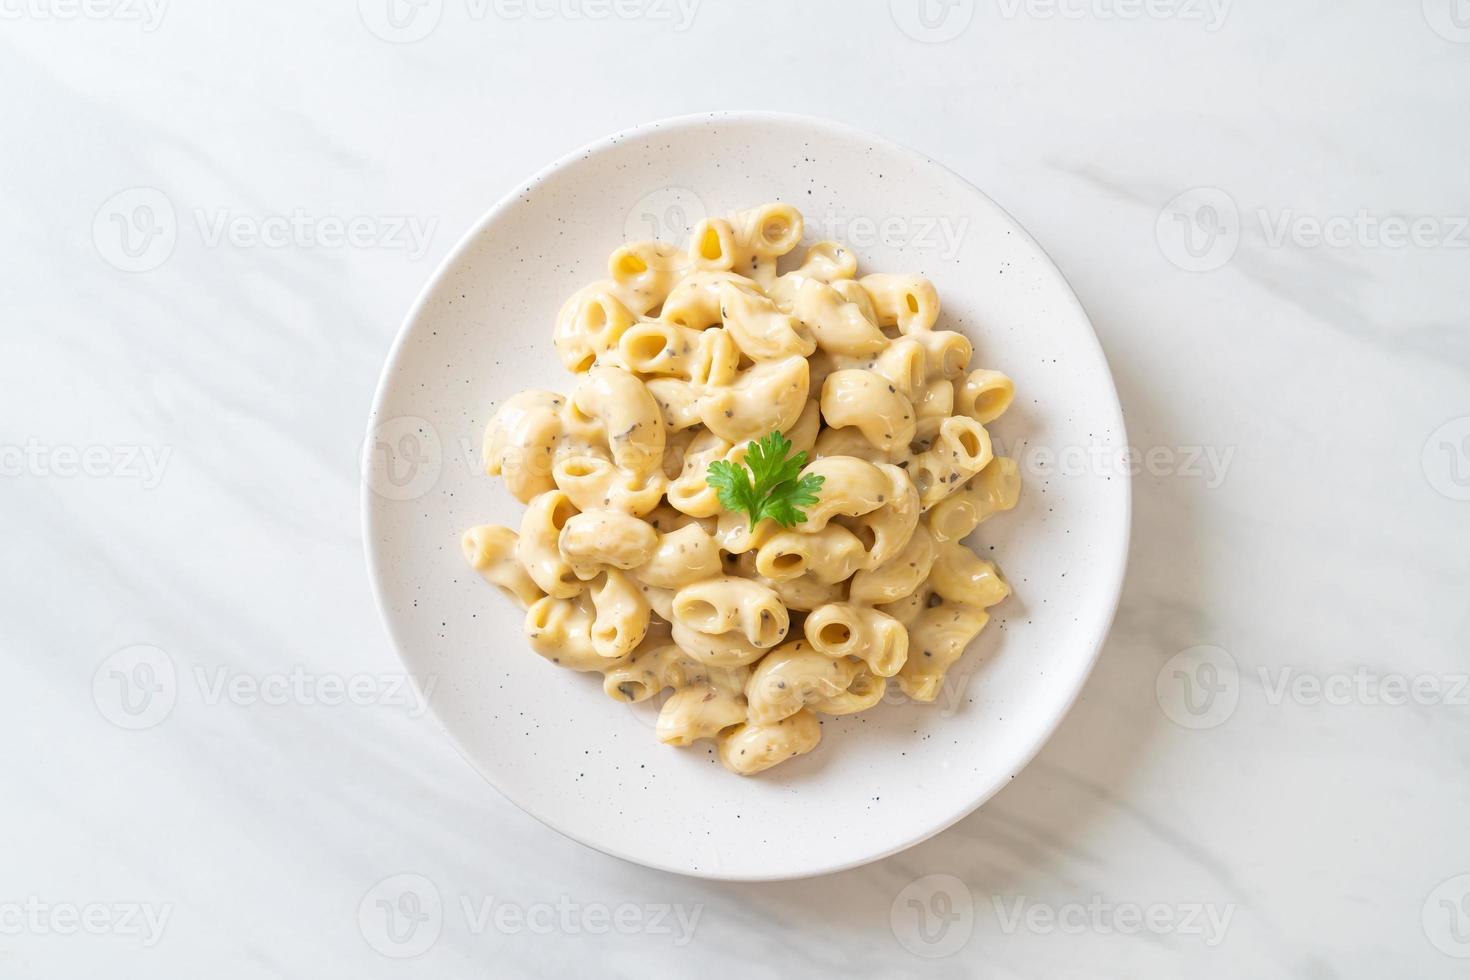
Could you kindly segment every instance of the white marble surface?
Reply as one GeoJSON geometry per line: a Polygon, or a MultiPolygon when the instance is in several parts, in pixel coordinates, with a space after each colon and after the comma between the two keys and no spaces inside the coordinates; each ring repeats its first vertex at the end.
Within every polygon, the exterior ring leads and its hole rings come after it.
{"type": "Polygon", "coordinates": [[[1,687],[0,976],[25,977],[979,976],[992,977],[1451,977],[1470,971],[1470,706],[1466,574],[1470,567],[1470,12],[1463,0],[1290,2],[960,0],[921,22],[915,3],[749,0],[658,2],[434,0],[391,28],[382,3],[8,0],[0,5],[0,261],[0,479],[6,681],[1,687]],[[1136,481],[1132,565],[1114,633],[1080,702],[1037,761],[982,810],[939,837],[887,861],[829,878],[762,886],[698,882],[622,864],[549,832],[482,782],[394,684],[398,663],[373,610],[360,549],[356,454],[382,358],[406,308],[437,261],[496,197],[548,160],[603,134],[660,116],[737,106],[827,114],[916,146],[972,179],[1030,227],[1074,284],[1114,366],[1133,442],[1155,461],[1136,481]],[[358,244],[333,244],[330,217],[357,219],[358,244]],[[424,895],[416,933],[401,913],[424,895]],[[345,705],[332,685],[360,684],[345,705]]]}

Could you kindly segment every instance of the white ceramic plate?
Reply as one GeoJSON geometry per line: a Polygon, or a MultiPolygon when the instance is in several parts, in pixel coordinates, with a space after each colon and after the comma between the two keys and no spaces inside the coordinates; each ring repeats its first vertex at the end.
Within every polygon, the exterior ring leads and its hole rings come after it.
{"type": "Polygon", "coordinates": [[[1039,749],[1080,691],[1108,630],[1123,580],[1129,524],[1129,478],[1121,466],[1124,426],[1108,368],[1084,311],[1046,254],[1004,211],[960,177],[914,152],[843,125],[784,114],[734,113],[681,118],[642,126],[573,153],[543,171],[496,205],[449,255],[414,306],[391,351],[377,393],[365,456],[364,529],[370,570],[380,611],[408,669],[427,688],[435,716],[466,758],[509,799],[551,827],[601,851],[668,871],[724,879],[783,879],[843,870],[893,853],[949,827],[1005,785],[1039,749]],[[855,249],[864,270],[920,273],[936,283],[943,307],[940,327],[962,331],[974,341],[976,360],[1013,376],[1018,394],[1012,410],[993,428],[998,450],[1023,459],[1023,503],[980,528],[977,547],[1004,570],[1016,590],[954,670],[945,694],[935,706],[889,701],[859,716],[826,719],[816,751],[752,779],[729,774],[706,747],[678,750],[655,741],[653,705],[624,706],[604,696],[599,677],[560,670],[532,652],[523,638],[520,612],[464,565],[458,544],[463,529],[484,522],[518,526],[523,507],[479,468],[479,444],[493,404],[526,387],[570,388],[551,341],[552,320],[568,294],[605,274],[608,254],[627,238],[679,237],[697,218],[773,200],[791,201],[807,215],[808,238],[837,237],[855,249]]]}

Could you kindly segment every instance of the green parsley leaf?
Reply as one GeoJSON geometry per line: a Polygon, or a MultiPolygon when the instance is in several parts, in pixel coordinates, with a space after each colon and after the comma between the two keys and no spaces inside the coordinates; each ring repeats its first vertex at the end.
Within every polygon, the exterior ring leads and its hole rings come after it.
{"type": "Polygon", "coordinates": [[[751,529],[763,518],[770,518],[783,527],[792,527],[807,520],[806,514],[799,508],[817,503],[824,477],[814,474],[800,475],[807,462],[807,453],[803,451],[787,458],[793,445],[777,430],[748,445],[743,465],[721,460],[710,464],[706,483],[717,491],[722,507],[733,513],[747,513],[751,529]]]}

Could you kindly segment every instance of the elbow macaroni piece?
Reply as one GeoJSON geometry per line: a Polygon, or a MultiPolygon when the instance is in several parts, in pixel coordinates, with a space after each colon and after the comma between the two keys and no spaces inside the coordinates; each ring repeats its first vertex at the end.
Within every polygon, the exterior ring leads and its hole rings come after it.
{"type": "Polygon", "coordinates": [[[628,370],[643,375],[668,375],[690,381],[697,368],[706,336],[705,332],[663,321],[649,320],[635,324],[622,334],[618,346],[619,357],[628,370]]]}
{"type": "Polygon", "coordinates": [[[685,586],[677,592],[673,604],[675,623],[705,634],[717,634],[738,630],[749,644],[763,649],[774,646],[784,638],[790,626],[786,609],[772,590],[753,581],[739,577],[723,575],[685,586]]]}
{"type": "Polygon", "coordinates": [[[553,489],[534,498],[524,514],[516,547],[516,557],[539,588],[549,596],[566,599],[576,595],[583,589],[579,579],[560,551],[559,541],[562,529],[576,513],[569,498],[561,491],[553,489]]]}
{"type": "Polygon", "coordinates": [[[919,495],[922,508],[928,510],[957,490],[960,485],[987,467],[993,457],[992,443],[987,431],[979,422],[964,416],[952,416],[941,421],[930,449],[919,454],[912,460],[909,470],[919,495]]]}
{"type": "Polygon", "coordinates": [[[724,271],[694,271],[671,290],[662,307],[660,320],[702,331],[721,323],[720,297],[723,286],[727,283],[753,288],[758,286],[753,280],[724,271]]]}
{"type": "Polygon", "coordinates": [[[981,472],[971,479],[964,490],[950,496],[936,504],[929,513],[929,524],[938,541],[957,541],[969,535],[980,524],[996,513],[1013,509],[1018,502],[1020,486],[1019,469],[1014,459],[996,456],[981,472]]]}
{"type": "Polygon", "coordinates": [[[897,601],[912,594],[928,579],[936,556],[935,539],[927,526],[920,524],[915,527],[907,543],[893,560],[872,568],[863,570],[854,575],[850,589],[851,602],[869,605],[880,605],[897,601]]]}
{"type": "Polygon", "coordinates": [[[973,348],[969,340],[961,334],[949,331],[925,331],[913,335],[913,339],[920,345],[924,352],[925,378],[929,381],[954,379],[964,371],[973,354],[973,348]]]}
{"type": "Polygon", "coordinates": [[[707,482],[710,463],[730,458],[734,447],[713,433],[706,431],[697,435],[685,450],[683,461],[683,472],[668,486],[667,501],[676,510],[693,517],[704,518],[715,516],[722,512],[717,493],[707,482]]]}
{"type": "Polygon", "coordinates": [[[553,335],[554,344],[563,363],[571,372],[580,373],[589,370],[600,356],[615,350],[622,333],[635,321],[635,315],[614,294],[616,283],[602,281],[588,286],[571,297],[559,313],[553,335]]]}
{"type": "Polygon", "coordinates": [[[927,393],[927,357],[924,345],[914,338],[906,337],[890,342],[874,362],[873,370],[891,383],[907,398],[913,401],[927,393]]]}
{"type": "Polygon", "coordinates": [[[879,507],[866,513],[852,517],[838,518],[839,522],[854,532],[865,547],[867,559],[864,569],[875,569],[887,563],[906,547],[914,534],[920,518],[920,498],[912,482],[902,468],[888,464],[876,464],[889,478],[889,492],[878,495],[879,507]]]}
{"type": "Polygon", "coordinates": [[[806,507],[807,521],[797,527],[804,532],[811,533],[822,531],[832,518],[839,515],[854,517],[877,510],[893,492],[892,478],[888,473],[871,462],[857,457],[833,455],[807,465],[802,474],[823,477],[822,489],[818,503],[806,507]]]}
{"type": "Polygon", "coordinates": [[[911,654],[895,678],[902,692],[916,701],[927,703],[936,700],[946,673],[988,622],[989,616],[983,609],[947,603],[920,611],[910,628],[911,654]]]}
{"type": "Polygon", "coordinates": [[[807,406],[809,379],[807,360],[801,356],[791,356],[783,359],[757,363],[729,385],[707,390],[700,402],[700,412],[704,425],[717,436],[732,443],[742,443],[758,439],[772,431],[784,432],[794,426],[807,406]]]}
{"type": "Polygon", "coordinates": [[[648,700],[667,688],[680,688],[703,682],[709,676],[710,669],[690,659],[684,651],[665,636],[655,641],[650,634],[629,658],[604,670],[604,691],[612,699],[632,703],[648,700]]]}
{"type": "Polygon", "coordinates": [[[932,591],[946,602],[960,603],[984,609],[997,604],[1010,595],[1010,588],[993,563],[979,558],[976,554],[954,541],[939,545],[929,581],[932,591]]]}
{"type": "Polygon", "coordinates": [[[740,775],[753,775],[814,749],[821,739],[820,723],[811,711],[802,711],[771,725],[762,725],[747,721],[719,737],[719,755],[726,768],[740,775]]]}
{"type": "Polygon", "coordinates": [[[813,446],[812,457],[818,460],[831,456],[853,456],[875,462],[886,461],[889,454],[878,450],[855,428],[829,428],[821,430],[813,446]]]}
{"type": "Polygon", "coordinates": [[[823,382],[821,398],[821,411],[826,422],[835,428],[855,426],[873,447],[883,452],[888,452],[911,442],[917,429],[913,404],[887,378],[873,371],[857,369],[846,369],[833,372],[823,382]]]}
{"type": "Polygon", "coordinates": [[[756,550],[755,567],[763,577],[776,581],[784,581],[808,574],[822,583],[834,584],[846,581],[858,570],[867,567],[867,554],[860,539],[848,529],[838,524],[832,524],[815,533],[805,533],[795,530],[780,530],[773,533],[756,550]]]}
{"type": "Polygon", "coordinates": [[[837,715],[857,713],[870,709],[880,702],[886,692],[887,680],[865,669],[858,671],[846,692],[811,704],[811,710],[824,714],[837,715]]]}
{"type": "Polygon", "coordinates": [[[492,525],[483,525],[466,531],[462,539],[462,549],[469,564],[489,582],[497,587],[524,610],[545,594],[516,559],[518,535],[509,528],[492,525]]]}
{"type": "Polygon", "coordinates": [[[605,433],[615,464],[635,476],[647,476],[661,470],[666,435],[659,406],[642,381],[622,368],[596,366],[584,374],[572,397],[572,407],[583,416],[598,423],[605,433]]]}
{"type": "Polygon", "coordinates": [[[663,589],[677,589],[685,583],[701,581],[722,574],[722,565],[718,547],[712,537],[698,524],[690,524],[659,535],[652,555],[632,573],[642,582],[663,589]]]}
{"type": "Polygon", "coordinates": [[[626,306],[641,316],[663,303],[674,284],[688,271],[688,259],[677,249],[662,242],[639,242],[626,245],[616,250],[609,258],[609,272],[626,306]]]}
{"type": "Polygon", "coordinates": [[[927,280],[916,276],[879,273],[863,277],[859,283],[869,296],[877,315],[877,322],[882,327],[897,327],[902,334],[909,335],[931,330],[937,321],[939,310],[938,290],[927,280]]]}
{"type": "Polygon", "coordinates": [[[650,627],[651,615],[649,603],[626,573],[609,569],[593,583],[590,594],[596,612],[591,636],[594,649],[601,656],[612,659],[627,657],[643,641],[650,627]]]}
{"type": "Polygon", "coordinates": [[[552,465],[555,451],[563,436],[562,409],[566,400],[552,391],[528,390],[515,395],[499,408],[486,429],[483,448],[486,474],[501,476],[512,494],[524,504],[535,496],[553,488],[552,465]]]}
{"type": "Polygon", "coordinates": [[[556,355],[576,377],[569,395],[531,389],[502,402],[484,430],[484,467],[526,506],[518,530],[487,524],[465,530],[460,544],[469,567],[525,610],[524,629],[531,648],[560,667],[599,674],[608,698],[637,703],[673,689],[658,713],[657,738],[677,747],[712,738],[726,768],[750,776],[812,750],[822,739],[818,716],[866,711],[882,702],[890,679],[914,701],[934,701],[949,670],[1011,589],[997,569],[958,543],[985,519],[1016,506],[1020,482],[1016,461],[995,455],[987,426],[1003,415],[1015,395],[1011,378],[990,368],[970,369],[974,346],[964,334],[938,328],[940,304],[934,284],[918,276],[871,273],[858,278],[858,257],[840,242],[816,242],[781,275],[776,262],[799,245],[805,225],[796,208],[779,202],[700,221],[686,249],[659,242],[629,242],[609,256],[606,277],[576,292],[557,312],[552,334],[556,355]],[[776,430],[810,459],[801,472],[824,479],[803,520],[789,527],[727,511],[706,478],[716,460],[744,467],[749,444],[776,430]]]}
{"type": "Polygon", "coordinates": [[[837,242],[829,241],[819,241],[809,247],[796,271],[796,275],[801,278],[816,279],[826,283],[852,279],[856,275],[857,267],[856,257],[849,249],[837,242]]]}
{"type": "Polygon", "coordinates": [[[658,547],[658,534],[647,522],[620,511],[606,510],[588,510],[574,515],[562,526],[558,541],[559,552],[577,577],[585,581],[596,577],[604,568],[631,569],[647,563],[658,547]]]}
{"type": "Polygon", "coordinates": [[[671,612],[672,625],[671,630],[672,638],[691,658],[709,667],[720,668],[733,668],[751,664],[761,659],[767,651],[750,643],[743,633],[736,629],[716,634],[705,633],[691,628],[681,621],[671,612]]]}
{"type": "Polygon", "coordinates": [[[750,722],[761,725],[772,724],[799,712],[807,705],[835,697],[847,690],[858,670],[856,662],[843,658],[834,659],[819,652],[803,641],[798,640],[782,646],[761,660],[752,671],[745,689],[750,722]]]}
{"type": "Polygon", "coordinates": [[[805,325],[779,310],[774,302],[763,294],[725,282],[721,289],[721,313],[725,329],[742,353],[754,361],[783,359],[794,355],[804,358],[814,352],[816,345],[805,325]]]}
{"type": "Polygon", "coordinates": [[[878,326],[859,304],[850,301],[828,283],[816,278],[809,278],[801,281],[795,290],[793,301],[794,314],[812,336],[816,346],[829,353],[859,357],[872,356],[883,350],[889,342],[878,326]]]}
{"type": "Polygon", "coordinates": [[[960,413],[968,416],[983,424],[988,424],[1001,416],[1009,408],[1014,395],[1014,385],[1010,378],[997,371],[981,369],[973,372],[962,381],[953,381],[953,404],[960,413]]]}
{"type": "Polygon", "coordinates": [[[608,460],[593,455],[577,455],[558,460],[552,467],[553,485],[567,496],[578,510],[585,511],[603,508],[611,508],[641,517],[656,507],[662,501],[667,485],[667,478],[660,473],[637,476],[629,474],[608,460]]]}
{"type": "Polygon", "coordinates": [[[825,656],[836,659],[854,657],[864,662],[872,673],[879,677],[890,677],[897,673],[907,659],[909,638],[904,626],[892,617],[876,609],[847,603],[833,603],[813,610],[804,623],[805,634],[813,649],[825,656]]]}
{"type": "Polygon", "coordinates": [[[702,738],[715,738],[721,731],[746,722],[747,708],[743,687],[748,670],[709,671],[704,680],[678,689],[661,707],[656,727],[657,737],[666,744],[685,747],[702,738]]]}
{"type": "Polygon", "coordinates": [[[593,631],[596,620],[596,610],[590,598],[584,593],[570,599],[547,596],[530,605],[525,617],[525,632],[533,649],[548,660],[577,671],[601,671],[618,665],[618,660],[600,654],[593,641],[593,631]]]}
{"type": "Polygon", "coordinates": [[[808,574],[780,581],[768,579],[760,575],[755,566],[756,552],[747,552],[738,556],[734,566],[740,574],[750,578],[771,589],[789,610],[810,611],[822,605],[839,600],[845,592],[843,583],[825,583],[808,574]]]}

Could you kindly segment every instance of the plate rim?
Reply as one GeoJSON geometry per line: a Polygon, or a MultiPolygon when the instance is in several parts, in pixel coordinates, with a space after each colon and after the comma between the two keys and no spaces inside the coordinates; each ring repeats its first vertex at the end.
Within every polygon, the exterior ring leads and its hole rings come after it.
{"type": "Polygon", "coordinates": [[[1009,211],[960,173],[915,148],[845,122],[805,114],[768,110],[717,110],[664,117],[622,129],[571,150],[533,173],[505,193],[462,234],[425,280],[404,317],[387,352],[375,388],[359,460],[359,501],[365,565],[378,618],[402,666],[428,710],[428,717],[475,773],[503,798],[547,828],[580,845],[637,866],[703,880],[766,882],[799,880],[839,873],[880,861],[929,840],[966,818],[992,799],[1030,765],[1073,710],[1095,668],[1116,619],[1129,562],[1132,520],[1132,474],[1126,467],[1116,478],[1120,508],[1116,525],[1116,559],[1105,587],[1110,594],[1106,614],[1083,669],[1076,675],[1064,704],[1038,733],[1002,779],[986,785],[969,805],[886,849],[857,858],[788,873],[745,874],[718,869],[682,867],[637,857],[580,837],[521,803],[481,768],[443,718],[404,655],[403,644],[389,616],[375,540],[374,492],[363,468],[375,428],[383,410],[389,384],[416,323],[440,283],[486,229],[527,192],[556,171],[648,131],[695,127],[722,120],[737,122],[780,122],[863,140],[940,169],[996,210],[1022,240],[1036,249],[1057,276],[1072,310],[1084,320],[1092,350],[1104,367],[1104,379],[1116,418],[1118,445],[1128,447],[1126,422],[1113,371],[1091,319],[1071,284],[1049,252],[1009,211]]]}

